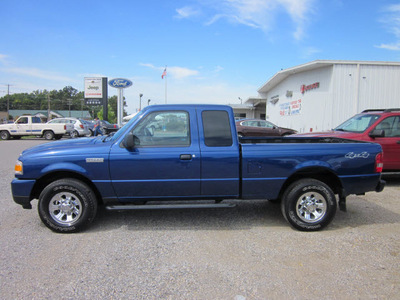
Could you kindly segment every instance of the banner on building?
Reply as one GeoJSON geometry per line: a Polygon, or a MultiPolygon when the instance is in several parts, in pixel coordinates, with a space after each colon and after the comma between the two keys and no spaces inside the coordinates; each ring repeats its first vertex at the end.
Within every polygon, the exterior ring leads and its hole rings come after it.
{"type": "Polygon", "coordinates": [[[283,116],[288,116],[297,115],[301,114],[301,104],[302,100],[300,98],[299,100],[295,100],[293,101],[287,102],[280,104],[280,115],[283,116]]]}

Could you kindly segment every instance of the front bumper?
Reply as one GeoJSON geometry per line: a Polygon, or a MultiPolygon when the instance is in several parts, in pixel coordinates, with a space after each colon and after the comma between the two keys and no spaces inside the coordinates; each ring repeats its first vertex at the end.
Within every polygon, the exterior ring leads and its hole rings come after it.
{"type": "Polygon", "coordinates": [[[32,201],[31,194],[34,184],[37,182],[34,180],[23,180],[15,178],[11,183],[11,189],[13,198],[16,203],[20,205],[25,209],[31,209],[32,207],[31,202],[30,204],[31,199],[32,201]]]}

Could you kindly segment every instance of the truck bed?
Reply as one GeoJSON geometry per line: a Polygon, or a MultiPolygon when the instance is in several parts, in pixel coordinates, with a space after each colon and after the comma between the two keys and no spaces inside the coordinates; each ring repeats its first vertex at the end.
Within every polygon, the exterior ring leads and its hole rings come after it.
{"type": "Polygon", "coordinates": [[[243,144],[254,144],[275,143],[365,143],[367,142],[340,138],[334,137],[296,137],[287,136],[283,137],[245,137],[239,138],[239,142],[243,144]]]}

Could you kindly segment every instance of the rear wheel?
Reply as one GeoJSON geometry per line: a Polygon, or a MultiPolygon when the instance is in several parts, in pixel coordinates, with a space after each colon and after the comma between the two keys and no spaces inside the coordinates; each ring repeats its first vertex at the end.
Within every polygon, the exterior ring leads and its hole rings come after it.
{"type": "Polygon", "coordinates": [[[70,136],[71,138],[75,138],[79,137],[79,133],[75,130],[74,130],[70,132],[70,136]]]}
{"type": "Polygon", "coordinates": [[[54,133],[51,131],[45,131],[43,135],[46,140],[52,140],[54,137],[54,133]]]}
{"type": "Polygon", "coordinates": [[[49,184],[42,192],[39,197],[39,202],[38,209],[39,215],[42,221],[47,227],[56,232],[63,233],[77,232],[81,230],[92,222],[95,217],[97,210],[97,201],[94,193],[89,186],[79,180],[71,179],[61,179],[49,184]]]}
{"type": "Polygon", "coordinates": [[[337,206],[335,195],[329,186],[319,180],[311,179],[301,179],[291,184],[286,190],[282,198],[281,209],[282,207],[282,212],[287,221],[296,229],[304,231],[314,231],[319,230],[327,226],[332,220],[335,215],[337,206]]]}

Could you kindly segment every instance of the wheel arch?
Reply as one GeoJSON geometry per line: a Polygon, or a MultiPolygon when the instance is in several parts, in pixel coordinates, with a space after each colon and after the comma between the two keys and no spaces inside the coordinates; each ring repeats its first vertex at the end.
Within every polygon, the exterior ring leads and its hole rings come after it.
{"type": "Polygon", "coordinates": [[[46,186],[55,181],[60,179],[64,179],[69,178],[78,180],[83,182],[90,187],[95,194],[97,200],[99,204],[103,204],[102,196],[101,195],[97,188],[93,183],[93,182],[86,177],[81,174],[75,172],[67,171],[57,171],[48,173],[36,181],[31,193],[31,199],[38,199],[40,194],[46,186]]]}
{"type": "Polygon", "coordinates": [[[306,167],[308,168],[301,169],[292,174],[285,182],[281,188],[279,195],[279,199],[281,199],[283,194],[286,190],[292,183],[301,179],[309,178],[318,180],[324,183],[330,187],[335,194],[343,195],[341,194],[344,193],[342,184],[338,176],[331,170],[327,168],[323,167],[306,167]]]}

